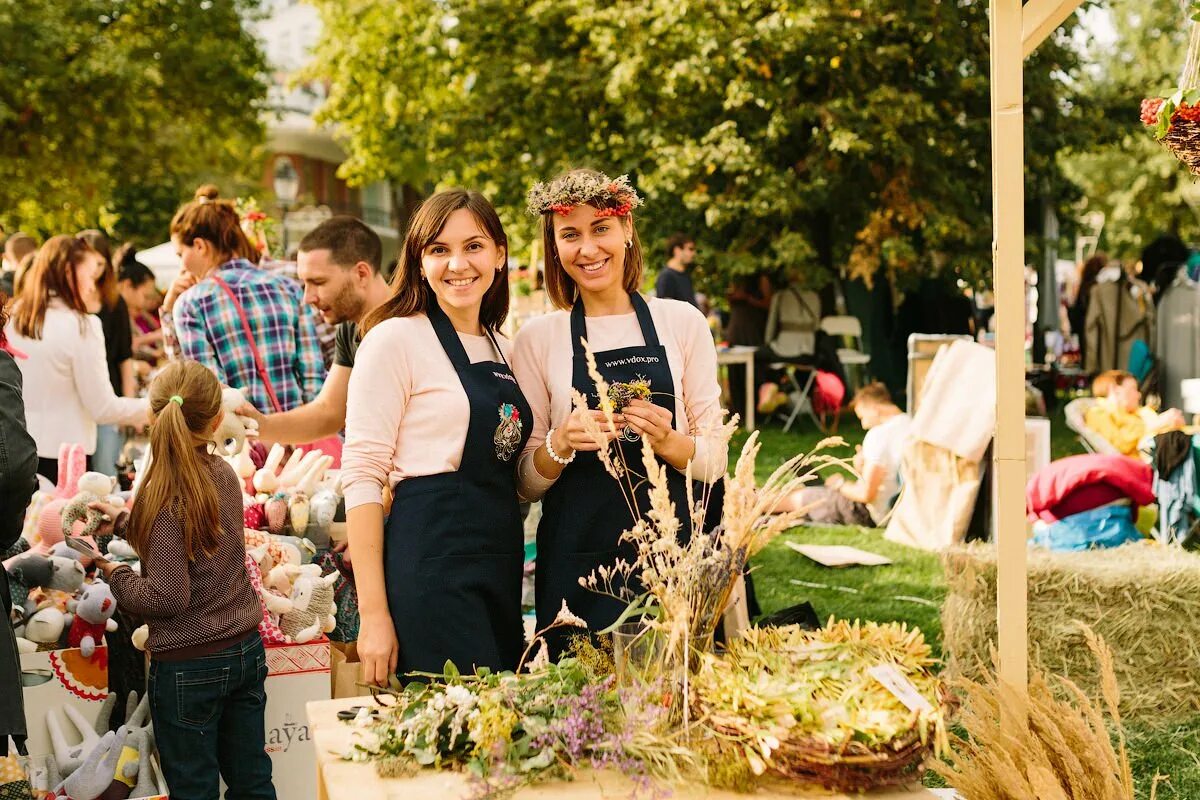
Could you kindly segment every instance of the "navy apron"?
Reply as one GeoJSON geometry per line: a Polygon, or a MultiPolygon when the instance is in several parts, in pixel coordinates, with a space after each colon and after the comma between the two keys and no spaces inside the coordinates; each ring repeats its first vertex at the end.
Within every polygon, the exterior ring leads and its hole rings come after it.
{"type": "Polygon", "coordinates": [[[399,646],[398,674],[415,671],[441,673],[447,659],[466,675],[482,665],[495,670],[515,670],[525,645],[520,607],[523,563],[523,524],[517,497],[515,462],[531,432],[531,411],[490,331],[486,331],[502,361],[472,363],[453,325],[435,301],[427,313],[442,346],[453,365],[470,403],[470,418],[460,466],[456,472],[406,478],[396,485],[384,543],[385,584],[399,646]]]}
{"type": "MultiPolygon", "coordinates": [[[[626,496],[617,480],[607,473],[596,452],[578,452],[543,498],[543,512],[537,535],[537,564],[535,572],[535,601],[539,631],[552,623],[564,599],[572,612],[585,620],[593,633],[611,625],[625,608],[625,604],[580,586],[579,581],[600,566],[613,564],[619,557],[632,562],[637,554],[632,544],[618,541],[623,532],[635,525],[626,496]]],[[[609,384],[639,380],[649,381],[652,402],[670,411],[675,422],[675,382],[648,307],[639,293],[630,295],[645,345],[594,353],[599,372],[609,384]]],[[[570,321],[573,356],[572,388],[588,398],[589,408],[599,409],[599,397],[587,370],[586,355],[581,341],[587,337],[582,302],[575,302],[570,321]]],[[[669,490],[681,523],[680,540],[690,538],[691,524],[687,508],[687,478],[669,464],[666,471],[669,490]]],[[[553,660],[564,651],[570,637],[582,632],[577,628],[557,628],[546,635],[553,660]]],[[[641,439],[634,441],[618,440],[626,463],[641,474],[641,439]]],[[[707,524],[721,519],[723,485],[719,481],[712,486],[707,524]]],[[[639,516],[649,511],[649,489],[643,480],[635,495],[639,516]]],[[[697,481],[696,498],[703,496],[697,481]]]]}

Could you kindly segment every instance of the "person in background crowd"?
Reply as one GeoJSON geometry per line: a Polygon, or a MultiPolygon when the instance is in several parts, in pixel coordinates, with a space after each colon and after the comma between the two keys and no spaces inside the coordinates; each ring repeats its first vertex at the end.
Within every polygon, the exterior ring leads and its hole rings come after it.
{"type": "MultiPolygon", "coordinates": [[[[36,444],[26,429],[20,370],[11,353],[6,349],[5,328],[7,317],[4,309],[8,298],[0,293],[0,555],[11,548],[20,536],[28,503],[37,486],[36,476],[38,463],[36,444]]],[[[27,730],[24,712],[20,662],[12,627],[7,623],[12,603],[6,570],[0,570],[0,611],[4,618],[0,623],[0,740],[12,735],[22,753],[27,730]]]]}
{"type": "Polygon", "coordinates": [[[157,310],[161,302],[161,297],[156,287],[154,275],[148,267],[137,261],[130,253],[120,265],[119,278],[119,289],[129,311],[133,334],[132,343],[135,354],[146,353],[156,359],[162,356],[162,330],[156,315],[157,310]]]}
{"type": "Polygon", "coordinates": [[[146,645],[151,658],[148,687],[155,739],[172,797],[218,799],[220,778],[229,786],[226,796],[254,800],[276,800],[270,756],[265,752],[266,654],[257,628],[262,619],[260,600],[246,572],[241,482],[230,466],[220,457],[209,453],[206,442],[222,421],[222,387],[209,369],[191,360],[169,364],[151,384],[149,404],[154,416],[149,438],[154,454],[131,511],[97,502],[91,506],[114,519],[114,533],[127,539],[140,558],[140,574],[125,564],[98,558],[95,563],[109,583],[119,608],[146,618],[150,632],[146,645]]]}
{"type": "Polygon", "coordinates": [[[899,490],[899,472],[904,443],[907,439],[911,418],[894,404],[886,387],[877,381],[858,390],[853,401],[854,411],[866,433],[863,443],[856,451],[854,467],[861,477],[855,481],[848,481],[842,473],[830,476],[823,487],[807,487],[799,489],[777,506],[775,512],[806,510],[807,521],[820,524],[874,526],[882,525],[899,490]]]}
{"type": "MultiPolygon", "coordinates": [[[[756,275],[735,278],[727,294],[730,308],[729,320],[724,332],[724,337],[729,345],[759,348],[765,344],[766,328],[774,290],[770,277],[763,272],[756,275]]],[[[731,410],[743,416],[748,411],[744,407],[745,400],[746,366],[731,364],[728,368],[731,410]]]]}
{"type": "Polygon", "coordinates": [[[696,247],[693,239],[682,233],[676,233],[667,240],[666,248],[669,258],[664,269],[660,271],[655,284],[656,297],[683,301],[699,307],[689,269],[695,259],[696,247]]]}
{"type": "MultiPolygon", "coordinates": [[[[136,397],[136,381],[134,373],[131,324],[129,310],[121,293],[108,238],[99,230],[90,229],[82,231],[76,235],[102,256],[104,263],[103,272],[97,284],[102,306],[96,315],[100,318],[104,337],[108,372],[113,390],[119,397],[136,397]]],[[[116,463],[124,444],[124,436],[119,426],[106,424],[98,426],[96,451],[94,457],[94,469],[112,477],[116,476],[116,463]]]]}
{"type": "Polygon", "coordinates": [[[164,328],[172,329],[177,342],[166,336],[168,354],[197,361],[213,369],[223,384],[243,389],[248,401],[257,407],[277,411],[291,410],[317,397],[326,373],[312,313],[304,307],[302,286],[286,277],[257,268],[259,254],[243,232],[234,204],[220,200],[215,186],[202,186],[193,201],[183,206],[171,221],[171,237],[184,267],[164,299],[162,315],[164,328]]]}
{"type": "Polygon", "coordinates": [[[1097,252],[1080,265],[1078,283],[1073,301],[1068,311],[1068,320],[1072,333],[1078,337],[1081,363],[1086,363],[1086,341],[1085,328],[1092,287],[1096,285],[1100,273],[1108,265],[1108,256],[1102,252],[1097,252]]]}
{"type": "Polygon", "coordinates": [[[14,297],[16,289],[15,282],[17,271],[23,260],[37,250],[36,241],[29,235],[18,231],[4,241],[3,263],[0,269],[0,292],[10,298],[14,297]]]}
{"type": "MultiPolygon", "coordinates": [[[[620,535],[633,525],[635,516],[619,482],[608,474],[596,453],[600,447],[586,430],[586,418],[603,418],[581,340],[586,338],[600,373],[609,384],[638,382],[649,387],[651,397],[633,399],[621,410],[621,446],[626,464],[642,464],[642,439],[648,440],[659,463],[665,466],[669,490],[679,516],[681,538],[691,537],[689,497],[709,496],[709,523],[721,515],[721,482],[727,467],[727,443],[717,432],[722,419],[716,349],[705,318],[694,305],[658,298],[643,298],[639,292],[644,264],[633,212],[642,200],[625,179],[612,180],[593,170],[579,168],[531,189],[528,210],[541,218],[547,295],[558,311],[526,322],[515,339],[513,362],[518,381],[533,410],[532,433],[519,459],[519,486],[522,499],[543,501],[543,512],[537,535],[536,605],[538,630],[549,626],[564,601],[595,632],[616,621],[624,605],[578,585],[597,567],[634,555],[620,535]],[[573,391],[588,397],[590,411],[573,408],[573,391]]],[[[558,658],[576,627],[550,634],[551,659],[558,658]]],[[[644,481],[635,498],[640,514],[650,506],[644,481]]]]}
{"type": "Polygon", "coordinates": [[[55,482],[58,476],[57,460],[60,444],[81,444],[88,455],[89,470],[97,447],[97,424],[145,425],[149,405],[145,399],[122,398],[114,391],[107,367],[104,337],[100,319],[95,316],[102,305],[97,283],[104,271],[104,258],[80,238],[62,235],[53,237],[39,250],[13,306],[6,333],[12,346],[29,357],[19,361],[23,382],[27,426],[37,444],[40,473],[55,482]]]}
{"type": "Polygon", "coordinates": [[[28,273],[33,264],[37,252],[36,250],[26,254],[19,263],[13,277],[13,281],[14,293],[12,297],[14,299],[20,294],[22,289],[24,276],[28,273]]]}
{"type": "Polygon", "coordinates": [[[1084,420],[1086,425],[1109,442],[1123,455],[1138,458],[1139,445],[1144,438],[1168,430],[1182,428],[1185,422],[1182,412],[1177,409],[1168,409],[1160,414],[1142,404],[1137,379],[1131,374],[1121,370],[1111,370],[1102,373],[1093,380],[1092,391],[1098,402],[1085,412],[1084,420]]]}
{"type": "Polygon", "coordinates": [[[458,189],[436,193],[417,209],[408,228],[392,297],[368,314],[350,383],[342,480],[361,616],[358,650],[364,682],[380,684],[392,673],[440,671],[449,659],[467,674],[484,665],[494,670],[516,670],[524,644],[521,610],[523,539],[514,465],[530,432],[530,409],[507,364],[508,342],[499,333],[509,307],[507,236],[493,207],[480,193],[458,189]],[[391,485],[395,499],[384,523],[384,490],[391,485]]]}
{"type": "Polygon", "coordinates": [[[392,290],[381,274],[382,244],[377,234],[360,220],[347,216],[336,216],[322,223],[302,239],[298,253],[298,275],[304,285],[304,301],[317,309],[327,324],[336,325],[336,348],[333,364],[316,399],[291,411],[264,415],[249,404],[238,412],[258,420],[260,440],[299,445],[337,434],[345,424],[348,386],[360,338],[358,326],[368,313],[381,305],[391,296],[392,290]]]}

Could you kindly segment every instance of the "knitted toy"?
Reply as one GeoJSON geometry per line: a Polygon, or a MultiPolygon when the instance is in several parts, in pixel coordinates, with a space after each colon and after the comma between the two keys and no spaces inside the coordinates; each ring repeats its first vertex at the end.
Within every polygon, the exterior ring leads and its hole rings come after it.
{"type": "Polygon", "coordinates": [[[104,642],[105,631],[115,631],[118,623],[112,618],[116,611],[116,602],[107,583],[96,581],[85,588],[77,603],[70,624],[67,643],[70,648],[78,647],[85,658],[91,658],[97,645],[104,642]]]}
{"type": "Polygon", "coordinates": [[[115,480],[99,472],[86,472],[78,479],[78,491],[62,510],[61,524],[64,537],[73,535],[94,536],[102,524],[108,521],[103,513],[88,507],[90,503],[105,502],[122,505],[123,501],[118,497],[112,497],[115,487],[115,480]],[[76,520],[85,520],[85,526],[76,534],[73,529],[76,520]]]}
{"type": "Polygon", "coordinates": [[[285,598],[277,596],[264,588],[259,562],[267,557],[265,546],[246,551],[245,564],[247,572],[252,584],[259,595],[262,606],[262,620],[259,625],[259,632],[264,644],[290,644],[292,640],[281,631],[276,620],[277,615],[291,609],[291,603],[285,598]]]}
{"type": "Polygon", "coordinates": [[[22,611],[26,615],[34,610],[28,606],[29,595],[36,588],[53,588],[73,595],[83,584],[84,570],[82,564],[73,559],[57,558],[34,553],[21,556],[9,562],[7,568],[14,618],[17,622],[22,611]]]}
{"type": "Polygon", "coordinates": [[[324,633],[331,632],[336,625],[335,615],[336,609],[334,598],[333,585],[337,579],[337,572],[320,578],[302,574],[296,581],[291,598],[293,608],[280,617],[280,628],[297,643],[305,643],[324,633]]]}
{"type": "Polygon", "coordinates": [[[108,791],[114,782],[118,763],[121,758],[129,731],[123,726],[115,733],[109,732],[99,739],[86,755],[80,764],[64,781],[58,790],[58,796],[78,800],[97,800],[102,797],[113,797],[120,800],[129,795],[129,787],[125,786],[124,794],[109,795],[108,791]]]}
{"type": "Polygon", "coordinates": [[[54,495],[59,499],[68,500],[78,493],[78,482],[80,478],[86,471],[86,452],[81,444],[62,444],[59,451],[58,464],[58,476],[54,495]]]}

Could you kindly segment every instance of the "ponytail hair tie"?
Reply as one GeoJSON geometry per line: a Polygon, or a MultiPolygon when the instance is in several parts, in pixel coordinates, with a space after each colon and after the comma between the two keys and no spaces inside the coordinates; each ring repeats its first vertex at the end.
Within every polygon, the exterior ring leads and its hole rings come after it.
{"type": "Polygon", "coordinates": [[[184,402],[182,397],[178,395],[173,395],[169,397],[169,401],[175,403],[182,408],[184,402]]]}

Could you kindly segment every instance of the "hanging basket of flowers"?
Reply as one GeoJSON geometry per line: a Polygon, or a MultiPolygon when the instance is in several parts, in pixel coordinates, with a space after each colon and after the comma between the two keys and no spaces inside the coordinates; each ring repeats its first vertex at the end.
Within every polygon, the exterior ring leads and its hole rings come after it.
{"type": "Polygon", "coordinates": [[[1143,99],[1141,106],[1141,119],[1144,125],[1154,128],[1156,138],[1187,166],[1194,175],[1200,175],[1200,23],[1200,0],[1194,0],[1189,7],[1189,15],[1192,21],[1192,26],[1187,54],[1178,89],[1168,97],[1143,99]]]}

